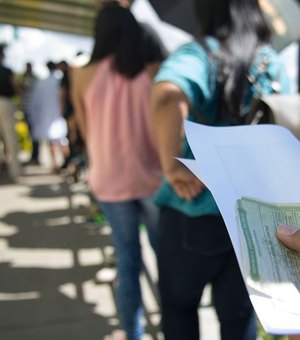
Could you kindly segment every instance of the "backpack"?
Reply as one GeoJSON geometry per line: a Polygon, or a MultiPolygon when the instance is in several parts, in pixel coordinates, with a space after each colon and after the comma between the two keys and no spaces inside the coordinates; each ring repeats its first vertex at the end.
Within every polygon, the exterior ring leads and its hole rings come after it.
{"type": "Polygon", "coordinates": [[[276,124],[288,128],[300,141],[300,94],[294,94],[288,95],[282,94],[275,93],[267,95],[263,95],[260,97],[254,99],[249,112],[245,118],[245,124],[276,124]]]}
{"type": "Polygon", "coordinates": [[[260,71],[254,75],[250,74],[248,78],[250,83],[255,89],[256,94],[253,98],[248,112],[243,117],[243,124],[277,124],[288,128],[300,139],[300,94],[280,94],[281,89],[279,72],[276,74],[277,78],[271,77],[268,71],[270,61],[270,57],[266,56],[255,65],[253,66],[260,71]],[[262,83],[268,83],[269,88],[265,89],[265,94],[260,84],[262,83]]]}

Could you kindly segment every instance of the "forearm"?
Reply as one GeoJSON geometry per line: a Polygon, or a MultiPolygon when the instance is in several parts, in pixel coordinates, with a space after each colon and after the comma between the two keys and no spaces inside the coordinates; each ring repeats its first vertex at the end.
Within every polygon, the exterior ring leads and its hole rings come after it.
{"type": "Polygon", "coordinates": [[[181,156],[181,144],[183,133],[183,118],[187,117],[189,106],[188,100],[182,91],[176,85],[168,83],[161,83],[154,86],[151,105],[151,114],[154,131],[158,145],[159,153],[164,174],[167,180],[179,197],[183,199],[190,200],[197,196],[204,188],[203,183],[198,180],[184,165],[174,157],[181,156]]]}
{"type": "Polygon", "coordinates": [[[173,157],[181,156],[182,125],[183,119],[184,111],[188,109],[188,104],[183,94],[166,85],[165,83],[154,85],[152,96],[151,107],[151,116],[154,132],[158,146],[159,153],[162,166],[164,173],[167,174],[173,170],[178,165],[178,161],[173,157]]]}

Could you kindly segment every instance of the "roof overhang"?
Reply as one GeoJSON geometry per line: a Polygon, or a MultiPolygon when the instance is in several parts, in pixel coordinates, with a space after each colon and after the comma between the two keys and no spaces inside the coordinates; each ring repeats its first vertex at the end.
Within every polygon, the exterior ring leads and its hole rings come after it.
{"type": "Polygon", "coordinates": [[[88,36],[92,36],[94,20],[97,11],[96,0],[0,0],[0,24],[7,24],[17,26],[31,27],[55,31],[88,36]]]}

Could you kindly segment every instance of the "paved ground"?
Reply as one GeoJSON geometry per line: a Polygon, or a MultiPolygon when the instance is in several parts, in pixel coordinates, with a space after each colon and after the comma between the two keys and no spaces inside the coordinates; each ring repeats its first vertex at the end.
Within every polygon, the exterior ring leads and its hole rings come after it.
{"type": "MultiPolygon", "coordinates": [[[[107,340],[111,331],[118,328],[118,317],[115,305],[114,292],[112,283],[97,283],[95,277],[100,268],[104,268],[105,260],[113,251],[110,238],[109,227],[95,228],[95,225],[87,222],[88,210],[90,203],[84,183],[70,183],[63,177],[51,174],[47,167],[24,167],[24,173],[18,184],[9,183],[5,172],[0,170],[0,267],[1,271],[0,288],[0,340],[107,340]]],[[[142,277],[146,314],[145,321],[147,334],[144,340],[156,340],[161,339],[159,332],[160,315],[152,284],[156,281],[156,274],[153,255],[146,241],[145,233],[142,233],[142,241],[145,246],[145,258],[148,275],[142,277]]],[[[200,308],[203,340],[218,340],[217,333],[218,326],[212,308],[200,308]]],[[[210,300],[207,291],[203,304],[210,300]]]]}

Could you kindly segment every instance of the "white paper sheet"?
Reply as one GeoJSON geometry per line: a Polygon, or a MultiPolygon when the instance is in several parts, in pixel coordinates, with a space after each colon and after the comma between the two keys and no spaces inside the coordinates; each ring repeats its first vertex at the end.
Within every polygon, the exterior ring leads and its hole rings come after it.
{"type": "MultiPolygon", "coordinates": [[[[238,126],[234,127],[211,127],[185,121],[185,132],[190,146],[195,157],[195,161],[187,160],[181,160],[197,177],[201,179],[212,193],[218,205],[227,227],[244,276],[241,264],[242,255],[239,237],[237,231],[237,222],[235,209],[237,200],[245,196],[276,203],[300,203],[300,143],[288,129],[275,125],[238,126]]],[[[260,320],[267,332],[281,334],[300,334],[300,306],[291,312],[278,308],[274,308],[274,301],[269,297],[248,288],[250,296],[260,320]]]]}

